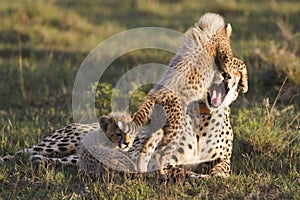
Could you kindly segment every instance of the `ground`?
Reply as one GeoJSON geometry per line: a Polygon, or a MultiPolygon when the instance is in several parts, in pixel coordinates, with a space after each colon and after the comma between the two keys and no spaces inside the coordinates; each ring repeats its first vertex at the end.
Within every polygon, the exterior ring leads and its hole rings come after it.
{"type": "MultiPolygon", "coordinates": [[[[137,198],[142,199],[157,198],[197,199],[201,198],[250,199],[266,198],[299,199],[300,181],[300,159],[299,74],[299,44],[300,16],[299,11],[300,5],[299,1],[225,1],[190,1],[184,0],[170,1],[166,0],[142,1],[103,1],[99,4],[93,0],[85,2],[73,1],[15,1],[1,1],[0,11],[2,18],[0,28],[0,154],[11,153],[19,149],[36,143],[53,129],[72,122],[71,96],[76,72],[88,52],[100,42],[112,35],[128,29],[139,27],[159,26],[183,32],[205,12],[210,11],[221,13],[233,28],[232,43],[234,55],[244,60],[249,68],[249,92],[239,97],[239,101],[232,105],[232,124],[235,131],[232,164],[232,175],[225,179],[193,179],[179,180],[175,183],[171,182],[159,182],[151,176],[132,179],[128,178],[124,181],[116,180],[106,180],[96,181],[78,172],[76,168],[58,167],[36,167],[28,164],[26,158],[0,166],[0,196],[4,199],[39,199],[43,198],[54,199],[78,199],[84,196],[111,199],[120,199],[137,198]],[[288,79],[280,93],[278,93],[287,75],[288,79]]],[[[108,113],[112,86],[124,72],[134,66],[151,62],[155,62],[167,64],[173,54],[163,51],[147,49],[130,52],[113,62],[98,88],[97,96],[102,98],[95,103],[99,111],[98,116],[108,113]]],[[[145,96],[143,91],[137,91],[130,104],[133,112],[145,96]]],[[[151,88],[146,86],[144,90],[151,88]]]]}

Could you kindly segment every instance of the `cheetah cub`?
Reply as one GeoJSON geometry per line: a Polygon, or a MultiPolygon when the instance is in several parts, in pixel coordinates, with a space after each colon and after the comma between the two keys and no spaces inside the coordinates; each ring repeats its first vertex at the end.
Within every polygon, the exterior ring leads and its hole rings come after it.
{"type": "MultiPolygon", "coordinates": [[[[216,91],[208,98],[209,88],[213,82],[214,74],[218,69],[214,68],[215,63],[219,66],[221,71],[230,76],[241,76],[239,83],[241,92],[247,92],[247,74],[246,65],[241,61],[233,57],[229,39],[232,32],[231,24],[225,25],[224,20],[219,14],[207,13],[201,17],[197,23],[185,33],[183,44],[179,49],[175,56],[171,61],[161,79],[148,94],[147,98],[134,115],[132,121],[128,123],[119,120],[117,124],[124,133],[130,134],[136,134],[140,128],[146,125],[151,117],[151,114],[155,105],[160,105],[164,110],[166,118],[164,127],[158,127],[164,129],[164,136],[159,146],[164,146],[180,133],[185,121],[187,108],[190,102],[195,101],[206,102],[207,98],[211,100],[215,99],[216,91]]],[[[209,103],[211,110],[219,108],[220,103],[209,103]]]]}

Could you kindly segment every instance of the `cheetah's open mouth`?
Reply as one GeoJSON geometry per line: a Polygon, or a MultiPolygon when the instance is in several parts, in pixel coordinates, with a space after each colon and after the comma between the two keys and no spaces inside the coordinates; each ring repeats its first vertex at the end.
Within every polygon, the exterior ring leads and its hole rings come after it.
{"type": "Polygon", "coordinates": [[[210,86],[209,91],[207,96],[207,100],[210,106],[216,108],[217,108],[221,105],[225,98],[228,91],[229,91],[228,89],[222,81],[221,83],[217,84],[213,84],[210,86]]]}

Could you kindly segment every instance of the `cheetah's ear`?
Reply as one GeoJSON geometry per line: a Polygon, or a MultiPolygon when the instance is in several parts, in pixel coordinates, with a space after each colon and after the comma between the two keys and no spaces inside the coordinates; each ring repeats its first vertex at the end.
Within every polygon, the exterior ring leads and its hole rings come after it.
{"type": "Polygon", "coordinates": [[[231,36],[232,32],[232,27],[229,22],[225,27],[225,31],[228,38],[231,36]]]}
{"type": "Polygon", "coordinates": [[[108,127],[111,122],[111,121],[110,117],[109,117],[105,115],[100,117],[99,122],[101,128],[105,133],[107,131],[108,127]]]}

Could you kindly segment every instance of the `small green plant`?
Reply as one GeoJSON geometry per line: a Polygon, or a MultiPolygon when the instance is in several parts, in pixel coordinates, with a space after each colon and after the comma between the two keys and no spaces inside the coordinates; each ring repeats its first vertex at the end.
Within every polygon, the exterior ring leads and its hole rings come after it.
{"type": "MultiPolygon", "coordinates": [[[[112,106],[113,106],[111,101],[113,93],[114,93],[116,99],[113,100],[118,100],[118,98],[127,98],[127,94],[124,94],[117,90],[117,89],[113,88],[111,84],[104,82],[105,83],[96,84],[96,96],[95,105],[98,110],[99,115],[105,115],[109,114],[112,110],[111,111],[112,106]]],[[[137,110],[139,106],[145,99],[147,94],[142,88],[138,88],[132,95],[129,99],[130,101],[128,102],[129,110],[132,114],[133,113],[137,110]]]]}

